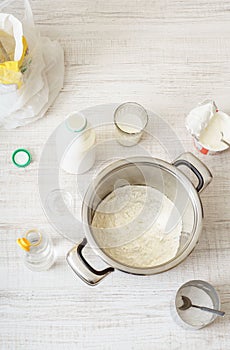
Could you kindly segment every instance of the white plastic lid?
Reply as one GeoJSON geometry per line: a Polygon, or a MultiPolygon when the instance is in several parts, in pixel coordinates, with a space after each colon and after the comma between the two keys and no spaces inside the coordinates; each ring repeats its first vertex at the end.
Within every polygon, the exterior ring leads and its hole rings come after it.
{"type": "Polygon", "coordinates": [[[85,129],[85,128],[87,124],[87,120],[83,114],[76,112],[71,112],[73,113],[69,114],[66,120],[66,125],[69,130],[73,132],[79,132],[85,129]]]}

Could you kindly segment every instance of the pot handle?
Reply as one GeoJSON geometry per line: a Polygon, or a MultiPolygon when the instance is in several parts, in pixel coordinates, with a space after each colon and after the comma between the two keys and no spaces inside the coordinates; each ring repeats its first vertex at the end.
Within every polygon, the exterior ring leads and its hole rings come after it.
{"type": "Polygon", "coordinates": [[[92,286],[96,285],[104,278],[110,273],[114,271],[114,268],[110,267],[107,268],[103,270],[98,271],[93,268],[86,260],[82,253],[83,250],[87,243],[87,241],[85,237],[82,242],[76,245],[67,253],[66,258],[68,264],[77,275],[86,283],[92,286]]]}
{"type": "Polygon", "coordinates": [[[195,174],[198,179],[198,184],[196,188],[197,192],[200,192],[204,190],[212,180],[212,178],[213,178],[211,173],[204,163],[202,162],[190,152],[186,152],[186,153],[181,154],[172,164],[177,167],[182,165],[186,166],[195,174]]]}

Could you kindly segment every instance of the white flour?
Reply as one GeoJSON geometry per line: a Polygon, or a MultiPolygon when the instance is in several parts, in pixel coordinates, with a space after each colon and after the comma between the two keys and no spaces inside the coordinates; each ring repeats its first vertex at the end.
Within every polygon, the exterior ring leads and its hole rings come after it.
{"type": "Polygon", "coordinates": [[[100,247],[104,249],[105,253],[115,260],[128,266],[144,268],[156,266],[165,263],[174,257],[177,253],[179,247],[182,228],[182,223],[180,215],[173,202],[159,191],[149,186],[139,186],[126,186],[118,188],[108,195],[99,205],[93,219],[92,228],[94,234],[100,247]]]}

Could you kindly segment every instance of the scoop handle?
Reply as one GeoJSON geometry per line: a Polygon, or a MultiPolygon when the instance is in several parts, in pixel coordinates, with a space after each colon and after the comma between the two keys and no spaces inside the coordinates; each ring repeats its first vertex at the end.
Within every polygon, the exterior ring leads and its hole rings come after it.
{"type": "Polygon", "coordinates": [[[213,309],[207,307],[195,305],[192,305],[192,307],[197,308],[203,311],[209,312],[223,317],[225,314],[225,312],[219,310],[213,309]]]}

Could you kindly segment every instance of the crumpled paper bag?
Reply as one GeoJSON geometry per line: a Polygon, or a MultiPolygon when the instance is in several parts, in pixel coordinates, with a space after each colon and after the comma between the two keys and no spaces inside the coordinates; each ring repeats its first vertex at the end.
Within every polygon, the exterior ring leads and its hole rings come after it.
{"type": "MultiPolygon", "coordinates": [[[[7,75],[2,74],[0,69],[0,127],[10,129],[25,125],[42,117],[55,99],[63,86],[64,74],[64,56],[63,49],[57,41],[52,41],[46,37],[41,37],[34,24],[32,11],[30,5],[29,0],[24,0],[25,14],[21,22],[11,14],[0,14],[0,29],[17,39],[16,46],[14,52],[9,52],[10,61],[2,62],[8,70],[10,62],[14,63],[14,70],[10,71],[18,74],[18,76],[11,75],[3,82],[7,75]]],[[[0,6],[0,12],[8,5],[13,3],[15,0],[5,0],[0,6]]],[[[1,39],[1,31],[0,33],[0,41],[1,39]]]]}

